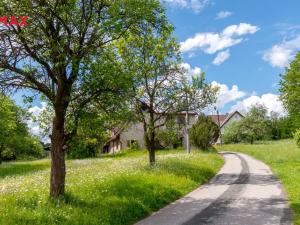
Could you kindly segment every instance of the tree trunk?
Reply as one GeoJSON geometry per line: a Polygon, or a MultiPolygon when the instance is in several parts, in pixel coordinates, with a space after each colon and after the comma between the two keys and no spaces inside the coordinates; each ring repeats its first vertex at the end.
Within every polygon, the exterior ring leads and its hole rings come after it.
{"type": "Polygon", "coordinates": [[[149,158],[150,166],[153,166],[155,163],[155,128],[154,115],[154,111],[151,103],[150,118],[149,125],[150,125],[148,129],[149,131],[149,158]]]}
{"type": "Polygon", "coordinates": [[[65,186],[65,174],[66,176],[65,161],[66,139],[64,130],[65,120],[65,110],[62,106],[61,108],[55,110],[55,116],[53,120],[53,127],[51,141],[51,167],[50,190],[50,197],[56,198],[64,194],[65,186]]]}
{"type": "Polygon", "coordinates": [[[155,151],[154,146],[150,146],[149,153],[149,158],[150,166],[156,165],[155,164],[155,151]]]}
{"type": "Polygon", "coordinates": [[[2,151],[3,147],[1,145],[0,147],[0,164],[2,164],[2,151]]]}

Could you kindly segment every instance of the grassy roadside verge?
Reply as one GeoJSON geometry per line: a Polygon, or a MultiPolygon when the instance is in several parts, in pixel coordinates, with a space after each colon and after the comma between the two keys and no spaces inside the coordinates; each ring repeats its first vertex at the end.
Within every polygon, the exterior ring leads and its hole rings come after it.
{"type": "Polygon", "coordinates": [[[56,202],[51,202],[48,198],[49,174],[49,161],[44,160],[40,161],[3,164],[0,168],[0,224],[73,224],[89,224],[116,225],[131,224],[152,212],[177,199],[213,177],[223,163],[222,157],[212,153],[195,152],[189,155],[181,151],[162,151],[158,153],[156,168],[150,169],[148,165],[148,157],[146,153],[132,153],[124,154],[114,157],[106,157],[98,159],[74,160],[67,162],[67,176],[66,187],[67,193],[66,198],[56,202]]]}
{"type": "Polygon", "coordinates": [[[288,195],[289,201],[294,213],[294,225],[300,225],[300,149],[294,144],[293,140],[282,140],[280,141],[272,141],[264,142],[252,145],[248,144],[241,144],[223,145],[222,147],[218,147],[220,150],[233,151],[245,153],[250,155],[264,162],[271,167],[273,171],[279,178],[282,182],[288,195]]]}

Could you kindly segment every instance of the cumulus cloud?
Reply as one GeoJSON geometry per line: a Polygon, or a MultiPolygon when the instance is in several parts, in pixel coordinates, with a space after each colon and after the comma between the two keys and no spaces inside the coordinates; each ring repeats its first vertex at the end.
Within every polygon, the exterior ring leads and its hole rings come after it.
{"type": "Polygon", "coordinates": [[[232,14],[232,12],[228,11],[221,11],[217,13],[216,18],[217,19],[224,19],[231,16],[232,14]]]}
{"type": "Polygon", "coordinates": [[[233,111],[237,110],[243,113],[247,113],[251,108],[252,107],[259,104],[259,105],[263,105],[267,108],[269,115],[272,111],[278,113],[282,116],[286,114],[282,103],[280,100],[278,95],[270,93],[266,93],[268,94],[264,94],[261,96],[253,95],[249,97],[237,102],[236,104],[232,106],[231,111],[233,111]]]}
{"type": "Polygon", "coordinates": [[[210,0],[162,0],[162,2],[164,2],[172,6],[179,7],[187,9],[191,9],[192,10],[196,13],[198,13],[202,11],[210,2],[210,0]]]}
{"type": "Polygon", "coordinates": [[[250,24],[245,23],[241,23],[238,25],[231,25],[225,28],[222,33],[225,36],[231,36],[229,37],[236,35],[236,36],[240,36],[248,34],[253,34],[255,33],[260,29],[256,26],[254,26],[250,24]]]}
{"type": "Polygon", "coordinates": [[[227,104],[231,102],[233,102],[244,97],[247,94],[239,89],[237,85],[233,85],[231,88],[229,87],[225,84],[221,84],[215,81],[213,81],[212,84],[214,86],[218,86],[219,88],[219,92],[216,104],[218,108],[222,108],[227,104]]]}
{"type": "Polygon", "coordinates": [[[263,55],[263,60],[267,61],[268,62],[274,67],[283,68],[288,66],[290,62],[294,57],[296,53],[296,52],[300,50],[300,36],[297,37],[288,41],[284,41],[280,43],[275,45],[270,49],[267,50],[263,55]]]}
{"type": "Polygon", "coordinates": [[[27,121],[27,126],[28,124],[29,129],[32,134],[41,138],[43,142],[48,143],[50,143],[50,139],[47,137],[43,137],[43,136],[40,129],[38,122],[34,121],[33,117],[34,118],[36,118],[45,110],[46,110],[47,103],[45,102],[41,102],[41,107],[37,106],[32,107],[28,110],[30,114],[31,114],[33,118],[27,121]]]}
{"type": "Polygon", "coordinates": [[[225,28],[222,32],[218,33],[207,32],[205,33],[198,33],[193,37],[189,38],[186,40],[180,43],[180,50],[183,52],[190,52],[199,49],[203,50],[205,53],[212,54],[216,53],[216,52],[238,44],[245,40],[241,37],[248,34],[253,34],[257,32],[259,28],[250,24],[245,23],[241,23],[237,25],[232,25],[225,28]]]}
{"type": "Polygon", "coordinates": [[[213,64],[218,65],[220,65],[230,57],[230,53],[228,49],[225,51],[223,51],[219,52],[213,61],[213,64]]]}
{"type": "Polygon", "coordinates": [[[199,76],[197,75],[201,74],[202,70],[198,67],[197,66],[193,68],[192,67],[190,64],[186,63],[182,63],[181,66],[186,72],[187,74],[187,76],[199,76]]]}

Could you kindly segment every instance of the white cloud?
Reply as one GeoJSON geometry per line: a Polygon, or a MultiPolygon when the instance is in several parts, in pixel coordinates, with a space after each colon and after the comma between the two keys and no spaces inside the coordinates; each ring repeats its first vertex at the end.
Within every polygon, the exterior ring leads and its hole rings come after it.
{"type": "Polygon", "coordinates": [[[282,103],[279,99],[278,95],[277,95],[270,93],[266,93],[268,94],[264,94],[261,96],[253,95],[249,97],[237,102],[233,107],[232,105],[231,111],[233,111],[237,110],[243,113],[247,113],[251,108],[252,107],[258,104],[260,105],[264,105],[267,109],[269,114],[271,111],[279,113],[281,116],[285,115],[285,111],[282,103]]]}
{"type": "Polygon", "coordinates": [[[295,38],[288,41],[284,41],[280,43],[275,45],[270,49],[264,52],[263,59],[264,60],[268,62],[274,67],[283,68],[288,66],[290,62],[294,57],[296,53],[296,52],[300,50],[300,34],[299,36],[295,38]]]}
{"type": "Polygon", "coordinates": [[[245,23],[241,23],[238,25],[231,25],[225,28],[222,33],[225,36],[230,36],[228,37],[235,36],[240,36],[248,34],[253,34],[255,33],[260,29],[256,26],[254,26],[250,24],[245,23]]]}
{"type": "MultiPolygon", "coordinates": [[[[43,137],[42,133],[39,126],[38,122],[35,122],[34,119],[31,119],[27,121],[27,124],[31,133],[36,136],[40,137],[42,141],[46,143],[50,143],[50,141],[49,137],[43,137]]],[[[30,112],[33,117],[38,117],[46,108],[47,103],[45,102],[41,102],[41,107],[36,106],[29,108],[29,114],[30,112]]]]}
{"type": "Polygon", "coordinates": [[[197,66],[193,68],[192,68],[190,64],[186,63],[182,63],[181,66],[186,72],[188,76],[197,76],[201,74],[202,70],[198,67],[197,66]]]}
{"type": "Polygon", "coordinates": [[[225,28],[222,32],[218,33],[207,32],[205,33],[198,33],[193,37],[189,38],[183,42],[180,43],[180,50],[183,52],[190,52],[199,49],[203,50],[205,53],[212,54],[216,53],[218,51],[222,50],[240,43],[244,40],[241,36],[248,34],[253,34],[259,30],[259,28],[245,23],[241,23],[238,25],[232,25],[225,28]]]}
{"type": "Polygon", "coordinates": [[[217,13],[216,18],[217,19],[224,19],[231,16],[232,14],[232,12],[226,11],[221,11],[217,13]]]}
{"type": "Polygon", "coordinates": [[[230,53],[228,49],[225,51],[219,52],[213,61],[213,64],[218,65],[220,65],[230,57],[230,53]]]}
{"type": "Polygon", "coordinates": [[[221,84],[215,81],[213,81],[212,84],[214,86],[218,86],[219,88],[219,92],[216,104],[218,108],[222,108],[227,104],[231,102],[235,101],[242,98],[247,94],[239,89],[237,85],[233,85],[230,89],[226,84],[221,84]]]}
{"type": "Polygon", "coordinates": [[[170,5],[177,7],[179,7],[187,9],[191,9],[196,13],[198,13],[202,11],[210,2],[210,0],[161,0],[164,2],[170,5]]]}

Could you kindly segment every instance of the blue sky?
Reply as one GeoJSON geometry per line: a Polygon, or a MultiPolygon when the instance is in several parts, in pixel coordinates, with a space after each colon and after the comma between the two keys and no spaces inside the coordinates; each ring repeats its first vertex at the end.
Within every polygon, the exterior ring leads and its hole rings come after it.
{"type": "Polygon", "coordinates": [[[226,112],[236,109],[247,111],[251,105],[258,103],[266,105],[271,110],[280,112],[284,111],[278,99],[278,83],[280,79],[279,75],[284,72],[284,69],[293,58],[295,54],[300,48],[300,1],[294,0],[281,1],[275,0],[173,0],[164,0],[164,4],[167,9],[168,17],[175,27],[175,35],[180,43],[185,65],[193,71],[196,66],[206,73],[207,80],[221,85],[221,95],[218,104],[221,111],[226,112]]]}
{"type": "MultiPolygon", "coordinates": [[[[269,110],[284,114],[284,109],[278,98],[278,83],[280,79],[280,74],[284,72],[285,68],[300,48],[300,0],[294,0],[169,0],[162,0],[167,10],[167,16],[176,28],[174,34],[180,43],[184,62],[182,66],[189,70],[192,75],[204,71],[208,81],[221,87],[217,105],[222,113],[238,110],[246,113],[253,104],[264,104],[269,110]]],[[[30,110],[34,115],[38,115],[46,106],[36,98],[30,110]]],[[[34,134],[39,134],[39,125],[30,120],[29,125],[34,134]]],[[[24,106],[22,102],[22,95],[29,92],[19,92],[13,96],[17,103],[24,106]]],[[[207,113],[216,113],[211,110],[207,113]]]]}

